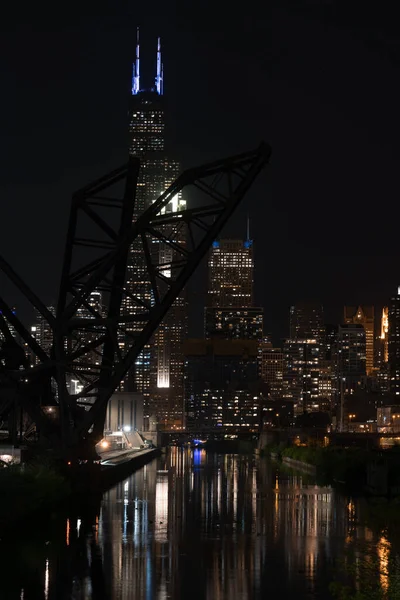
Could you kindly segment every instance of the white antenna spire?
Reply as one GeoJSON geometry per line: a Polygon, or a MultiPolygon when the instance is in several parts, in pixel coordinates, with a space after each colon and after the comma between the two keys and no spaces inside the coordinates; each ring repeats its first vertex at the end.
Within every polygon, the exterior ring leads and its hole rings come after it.
{"type": "Polygon", "coordinates": [[[136,53],[136,57],[135,62],[133,66],[132,89],[132,95],[136,95],[140,90],[140,54],[139,31],[139,27],[137,27],[137,34],[136,53]]]}
{"type": "Polygon", "coordinates": [[[156,86],[156,90],[159,95],[163,95],[163,67],[161,53],[161,40],[159,36],[158,38],[157,49],[157,63],[156,86]]]}

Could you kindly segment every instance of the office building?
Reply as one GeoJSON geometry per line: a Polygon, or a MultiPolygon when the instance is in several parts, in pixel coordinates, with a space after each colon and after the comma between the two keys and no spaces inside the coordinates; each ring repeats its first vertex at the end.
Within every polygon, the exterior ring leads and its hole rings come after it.
{"type": "Polygon", "coordinates": [[[375,352],[376,367],[380,370],[387,365],[389,357],[388,346],[389,318],[389,307],[385,306],[387,307],[383,307],[381,317],[379,331],[376,337],[375,352]]]}
{"type": "Polygon", "coordinates": [[[267,385],[269,396],[274,399],[278,399],[282,398],[283,386],[284,364],[284,354],[282,348],[274,348],[272,344],[267,341],[259,344],[258,353],[259,351],[259,364],[261,380],[267,385]]]}
{"type": "Polygon", "coordinates": [[[229,339],[248,339],[261,340],[263,336],[263,308],[251,307],[246,307],[242,308],[236,307],[205,307],[205,336],[207,339],[217,337],[229,339]]]}
{"type": "Polygon", "coordinates": [[[321,351],[322,351],[322,356],[324,360],[329,360],[335,363],[337,362],[338,344],[338,325],[326,324],[324,327],[324,334],[321,351]]]}
{"type": "Polygon", "coordinates": [[[235,307],[240,308],[253,306],[253,286],[254,276],[253,245],[252,240],[222,239],[214,242],[209,256],[208,265],[209,284],[207,306],[212,307],[235,307]]]}
{"type": "Polygon", "coordinates": [[[254,267],[253,254],[253,242],[249,239],[244,240],[236,239],[224,239],[214,242],[209,254],[208,267],[208,295],[204,318],[205,335],[207,339],[216,337],[230,339],[252,339],[261,341],[263,333],[263,308],[253,306],[254,267]]]}
{"type": "MultiPolygon", "coordinates": [[[[35,322],[30,328],[31,335],[39,345],[46,353],[49,357],[53,344],[53,332],[46,319],[42,316],[40,312],[35,311],[35,322]]],[[[32,351],[28,350],[31,365],[34,366],[40,362],[37,356],[32,351]]],[[[47,308],[51,314],[55,315],[55,306],[48,306],[47,308]]]]}
{"type": "Polygon", "coordinates": [[[319,390],[320,356],[320,350],[319,345],[315,339],[287,339],[284,345],[284,358],[285,362],[284,381],[284,397],[293,401],[294,416],[298,416],[306,412],[319,412],[327,407],[321,405],[319,390]]]}
{"type": "Polygon", "coordinates": [[[186,428],[191,429],[206,429],[222,427],[245,430],[257,430],[262,416],[262,404],[260,392],[258,372],[258,342],[253,340],[193,339],[186,341],[184,345],[185,357],[185,384],[186,428]]]}
{"type": "Polygon", "coordinates": [[[359,305],[358,307],[354,306],[344,306],[344,324],[359,324],[363,326],[365,331],[366,347],[366,372],[367,376],[372,376],[374,369],[374,365],[375,353],[374,349],[375,333],[374,310],[374,306],[363,306],[359,305]]]}
{"type": "Polygon", "coordinates": [[[324,336],[324,315],[322,305],[313,303],[298,303],[290,307],[290,340],[305,339],[314,339],[319,346],[324,336]]]}
{"type": "Polygon", "coordinates": [[[400,286],[398,287],[397,294],[392,297],[389,304],[388,325],[388,345],[389,379],[389,389],[391,393],[397,396],[400,395],[400,286]]]}
{"type": "Polygon", "coordinates": [[[366,333],[363,325],[359,324],[344,324],[339,326],[338,333],[338,370],[339,380],[344,388],[344,392],[351,392],[361,385],[366,376],[366,333]]]}
{"type": "MultiPolygon", "coordinates": [[[[164,82],[160,40],[158,40],[155,85],[149,88],[142,86],[140,68],[140,47],[137,39],[136,58],[133,69],[132,92],[129,116],[129,154],[140,158],[141,164],[136,193],[134,220],[156,200],[179,175],[181,165],[166,152],[165,133],[166,122],[165,115],[164,82]]],[[[183,395],[183,359],[182,344],[187,332],[187,323],[185,294],[181,293],[177,298],[151,340],[138,357],[123,387],[128,390],[132,389],[144,395],[144,419],[146,428],[150,414],[161,419],[164,427],[182,427],[184,414],[183,395]]],[[[124,314],[139,314],[143,311],[142,304],[150,305],[153,301],[142,245],[140,241],[131,246],[128,262],[126,285],[129,292],[140,299],[137,303],[130,297],[125,297],[122,308],[124,314]]],[[[174,260],[174,252],[156,239],[152,239],[150,245],[153,259],[163,266],[163,272],[166,277],[173,277],[172,273],[168,266],[174,260]]],[[[186,203],[179,193],[165,209],[165,212],[178,212],[185,209],[186,203]]],[[[135,322],[126,327],[127,335],[134,335],[142,326],[143,322],[135,322]]],[[[177,234],[170,231],[166,225],[164,233],[182,244],[185,240],[175,238],[177,234]]]]}
{"type": "Polygon", "coordinates": [[[324,327],[324,336],[320,352],[320,373],[319,392],[321,398],[326,398],[330,403],[330,409],[333,410],[337,407],[338,397],[338,325],[326,324],[324,327]]]}

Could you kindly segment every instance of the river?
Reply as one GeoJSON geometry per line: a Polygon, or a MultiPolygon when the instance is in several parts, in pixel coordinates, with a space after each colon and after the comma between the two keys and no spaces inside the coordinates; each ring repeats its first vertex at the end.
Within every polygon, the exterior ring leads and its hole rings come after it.
{"type": "Polygon", "coordinates": [[[237,600],[276,599],[283,600],[328,599],[328,585],[335,577],[335,561],[343,556],[357,541],[368,542],[381,565],[387,563],[391,543],[383,532],[375,533],[366,526],[357,525],[357,503],[328,487],[318,487],[309,476],[301,475],[262,458],[243,455],[207,454],[205,450],[186,450],[171,448],[168,454],[155,460],[106,493],[90,511],[72,516],[49,515],[48,519],[30,523],[29,531],[16,531],[14,535],[0,542],[0,598],[6,600],[90,600],[184,600],[237,600]]]}

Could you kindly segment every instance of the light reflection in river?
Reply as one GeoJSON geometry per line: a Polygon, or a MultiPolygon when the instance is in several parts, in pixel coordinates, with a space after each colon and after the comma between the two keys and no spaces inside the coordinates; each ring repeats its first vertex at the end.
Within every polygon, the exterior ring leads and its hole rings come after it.
{"type": "Polygon", "coordinates": [[[379,562],[379,573],[381,585],[382,589],[387,593],[389,586],[389,567],[390,547],[390,543],[383,533],[377,545],[377,551],[379,562]]]}
{"type": "Polygon", "coordinates": [[[357,503],[335,492],[332,488],[316,486],[309,477],[283,470],[266,459],[249,456],[208,454],[204,450],[172,449],[169,454],[154,461],[103,495],[102,503],[90,516],[78,514],[53,525],[49,534],[50,542],[33,544],[34,561],[21,569],[25,575],[10,598],[71,600],[177,600],[189,598],[212,600],[253,600],[264,598],[325,600],[334,561],[357,541],[368,541],[372,543],[381,568],[381,583],[384,590],[388,586],[387,570],[391,548],[389,540],[384,533],[377,535],[357,522],[357,503]]]}

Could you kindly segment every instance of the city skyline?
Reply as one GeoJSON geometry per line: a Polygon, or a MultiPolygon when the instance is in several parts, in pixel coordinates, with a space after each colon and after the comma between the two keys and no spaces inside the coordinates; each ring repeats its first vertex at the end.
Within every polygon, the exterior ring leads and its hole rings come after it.
{"type": "MultiPolygon", "coordinates": [[[[13,236],[7,222],[0,228],[5,254],[14,260],[15,267],[50,305],[56,284],[46,273],[58,271],[63,245],[63,234],[71,193],[83,184],[126,160],[126,117],[131,84],[130,75],[135,53],[136,26],[141,25],[144,49],[142,61],[149,61],[150,75],[156,68],[155,39],[162,36],[168,72],[165,86],[170,112],[169,133],[175,153],[187,167],[252,146],[261,136],[270,141],[274,149],[269,182],[260,181],[224,234],[233,238],[242,235],[245,214],[249,213],[258,256],[264,258],[265,270],[257,266],[256,303],[265,307],[265,315],[274,314],[277,334],[286,327],[286,307],[300,300],[318,298],[324,305],[329,321],[333,321],[344,305],[385,303],[397,285],[395,218],[373,231],[356,207],[358,198],[374,207],[379,197],[392,206],[398,150],[393,142],[397,135],[398,119],[394,61],[387,53],[371,49],[359,24],[344,32],[343,23],[333,22],[329,6],[325,7],[331,33],[321,37],[323,25],[317,10],[300,3],[297,13],[288,1],[275,5],[268,19],[256,19],[260,35],[252,36],[244,22],[232,13],[225,22],[219,9],[213,27],[201,18],[197,23],[196,34],[189,36],[191,17],[182,13],[180,24],[161,3],[157,10],[117,8],[108,28],[109,16],[98,14],[99,29],[90,30],[88,17],[75,25],[67,20],[59,24],[60,35],[55,37],[39,24],[46,22],[39,9],[28,35],[22,26],[3,38],[10,49],[2,58],[4,77],[4,154],[0,174],[11,223],[26,215],[18,236],[13,236]],[[342,247],[337,240],[344,218],[358,223],[351,240],[342,247]],[[301,277],[299,265],[306,264],[310,256],[318,277],[301,277]],[[31,116],[28,122],[22,120],[22,98],[30,98],[31,116]],[[25,71],[28,50],[35,67],[35,77],[25,71]],[[17,168],[21,149],[30,152],[30,159],[17,168]],[[240,85],[249,92],[239,93],[238,73],[248,73],[240,85]],[[322,219],[321,201],[329,212],[329,219],[322,219]],[[346,82],[346,95],[339,93],[343,78],[346,82]],[[106,31],[108,43],[104,43],[98,31],[106,31]],[[219,44],[221,32],[225,32],[225,44],[219,44]],[[299,37],[299,24],[307,34],[299,37]],[[386,93],[376,93],[380,86],[386,93]]],[[[383,33],[391,26],[378,9],[373,20],[381,22],[383,33]]],[[[5,288],[13,305],[17,301],[12,290],[5,288]]],[[[368,22],[368,12],[361,16],[368,22]]]]}
{"type": "MultiPolygon", "coordinates": [[[[388,306],[392,298],[396,295],[396,291],[400,290],[400,285],[395,287],[391,294],[388,298],[384,299],[377,305],[369,307],[374,309],[376,316],[374,326],[374,345],[376,346],[379,338],[384,339],[381,337],[388,334],[388,306]]],[[[255,318],[257,314],[257,310],[264,309],[263,316],[264,325],[263,328],[264,335],[268,336],[276,347],[283,343],[286,339],[290,339],[290,330],[291,314],[293,307],[297,305],[292,303],[285,307],[287,326],[277,335],[272,334],[269,327],[271,315],[266,314],[264,307],[258,307],[254,304],[248,309],[253,312],[255,318]]],[[[344,304],[338,304],[335,311],[338,316],[337,320],[326,318],[322,322],[324,326],[345,324],[345,318],[339,316],[343,314],[348,305],[344,304]]],[[[199,332],[200,338],[204,333],[205,316],[207,309],[207,301],[202,308],[202,316],[199,320],[200,327],[199,332]]],[[[35,318],[32,316],[25,320],[27,326],[35,325],[35,318]]],[[[306,303],[311,305],[317,304],[324,308],[319,302],[311,301],[306,303]]],[[[203,292],[205,299],[207,296],[207,288],[205,284],[203,292]]],[[[379,353],[379,349],[377,346],[374,350],[375,358],[379,353]]],[[[54,302],[47,305],[53,311],[54,302]]],[[[381,353],[386,355],[387,360],[387,349],[381,353]]],[[[365,304],[359,303],[359,307],[365,306],[365,304]]],[[[13,308],[18,312],[18,305],[13,308]]],[[[255,325],[259,326],[258,322],[254,321],[255,325]]],[[[235,242],[241,241],[236,238],[235,242]]],[[[305,304],[301,302],[296,304],[305,304]]],[[[385,343],[387,345],[387,336],[385,343]]]]}
{"type": "Polygon", "coordinates": [[[85,595],[101,600],[191,598],[242,600],[370,597],[400,600],[397,504],[400,499],[400,272],[398,256],[398,177],[400,121],[400,40],[394,3],[348,3],[337,0],[254,0],[239,6],[227,1],[194,3],[141,2],[69,2],[60,15],[44,3],[6,3],[0,29],[1,110],[0,185],[4,208],[0,222],[0,468],[3,481],[0,523],[2,565],[1,598],[60,598],[85,595]]]}

